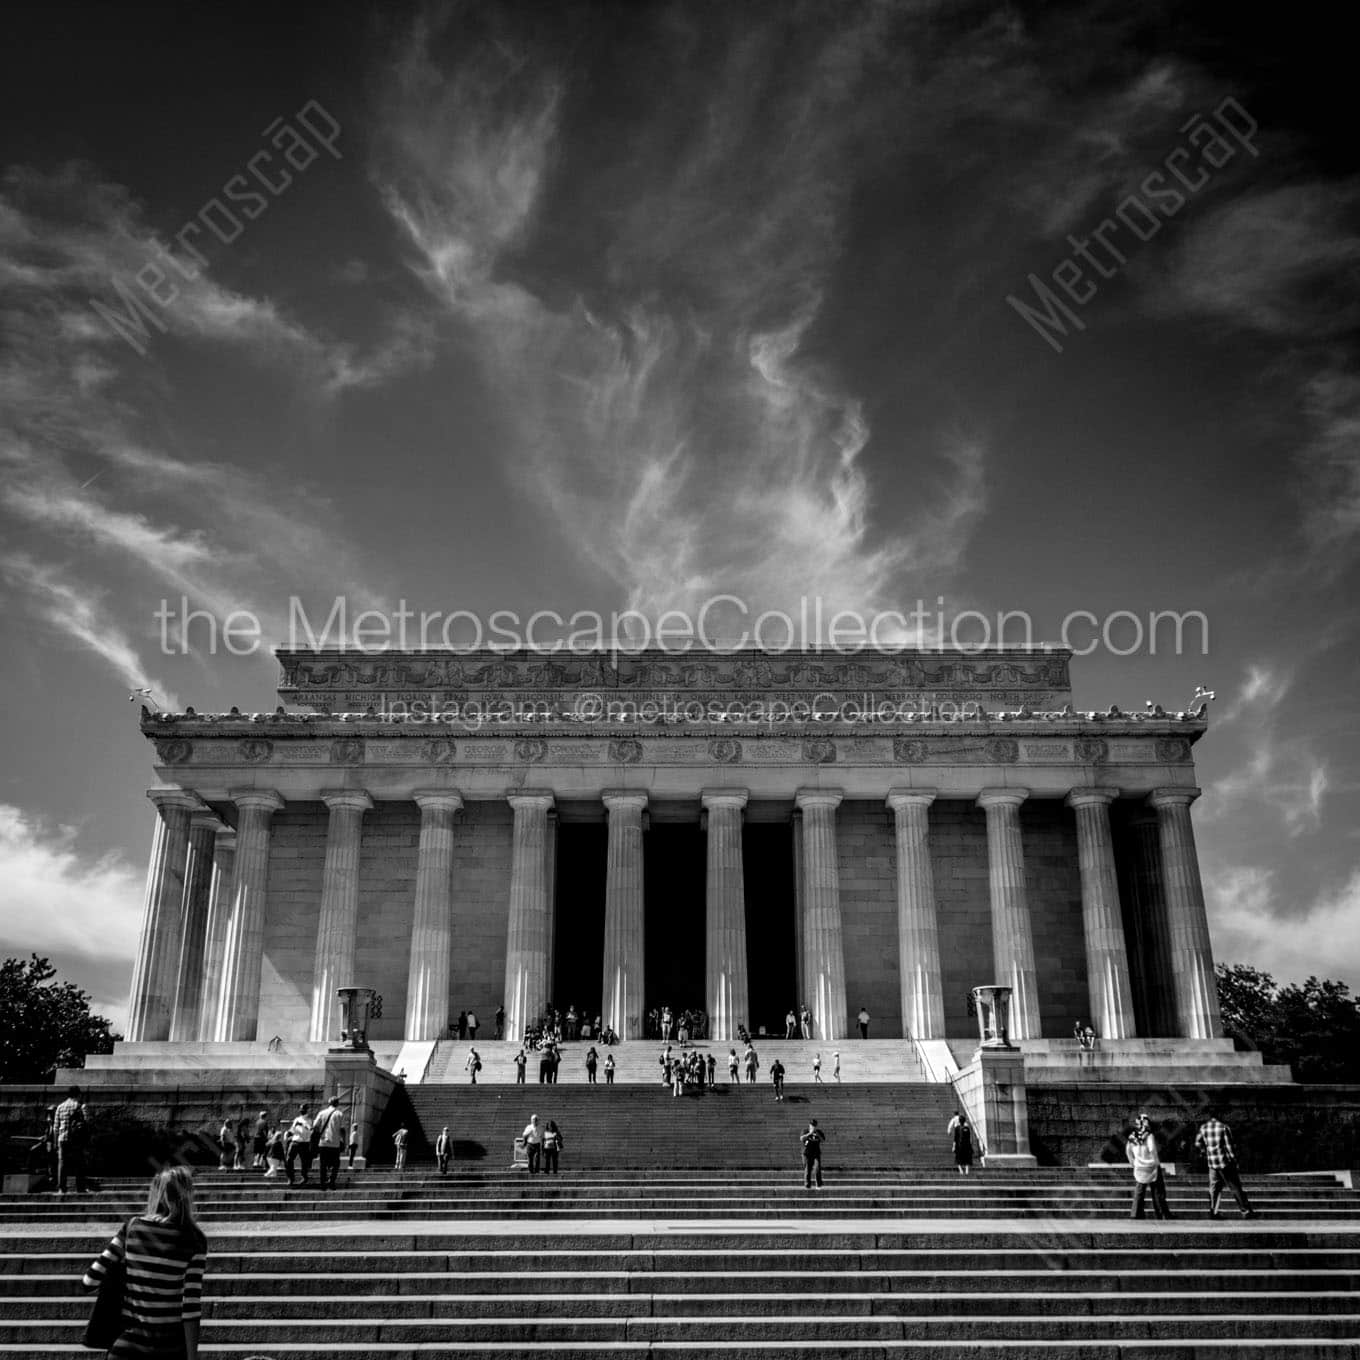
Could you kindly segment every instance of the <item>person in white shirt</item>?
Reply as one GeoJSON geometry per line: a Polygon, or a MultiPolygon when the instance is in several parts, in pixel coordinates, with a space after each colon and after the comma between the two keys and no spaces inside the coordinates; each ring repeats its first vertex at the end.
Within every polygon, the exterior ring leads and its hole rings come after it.
{"type": "Polygon", "coordinates": [[[448,1126],[444,1126],[436,1141],[435,1154],[439,1171],[441,1175],[447,1174],[448,1165],[452,1154],[452,1142],[448,1126]]]}
{"type": "Polygon", "coordinates": [[[534,1113],[521,1135],[527,1151],[529,1172],[533,1174],[538,1173],[543,1139],[543,1135],[539,1123],[539,1116],[534,1113]]]}
{"type": "Polygon", "coordinates": [[[301,1162],[301,1184],[307,1185],[312,1157],[311,1143],[312,1123],[307,1106],[302,1104],[287,1133],[285,1164],[288,1185],[294,1185],[294,1162],[301,1162]]]}
{"type": "Polygon", "coordinates": [[[393,1135],[393,1140],[395,1148],[395,1169],[400,1172],[404,1170],[406,1165],[408,1140],[409,1134],[404,1122],[393,1135]]]}
{"type": "Polygon", "coordinates": [[[337,1096],[332,1096],[317,1118],[315,1128],[318,1149],[320,1186],[324,1190],[336,1188],[341,1154],[345,1141],[344,1117],[339,1107],[337,1096]]]}
{"type": "Polygon", "coordinates": [[[471,1084],[477,1084],[477,1073],[481,1070],[482,1064],[480,1056],[474,1046],[470,1047],[465,1064],[465,1070],[471,1074],[471,1084]]]}
{"type": "Polygon", "coordinates": [[[857,1021],[859,1026],[861,1039],[868,1039],[868,1031],[871,1018],[870,1014],[865,1007],[861,1006],[857,1016],[857,1021]]]}
{"type": "Polygon", "coordinates": [[[1151,1128],[1150,1120],[1146,1113],[1140,1113],[1126,1143],[1126,1156],[1132,1167],[1134,1178],[1134,1191],[1131,1207],[1131,1217],[1137,1219],[1144,1218],[1144,1202],[1150,1190],[1154,1214],[1157,1220],[1170,1219],[1164,1179],[1155,1135],[1151,1128]]]}

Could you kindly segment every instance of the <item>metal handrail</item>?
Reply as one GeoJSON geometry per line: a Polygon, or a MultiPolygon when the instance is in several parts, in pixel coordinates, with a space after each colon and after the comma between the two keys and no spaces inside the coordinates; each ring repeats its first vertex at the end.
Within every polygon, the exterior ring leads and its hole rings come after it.
{"type": "Polygon", "coordinates": [[[932,1082],[936,1084],[950,1083],[956,1105],[964,1111],[976,1138],[980,1155],[985,1156],[986,1150],[981,1137],[982,1125],[979,1124],[974,1112],[958,1085],[959,1072],[951,1073],[945,1072],[943,1076],[937,1075],[934,1064],[920,1042],[912,1033],[904,1020],[903,1025],[904,1037],[911,1043],[918,1061],[927,1072],[932,1082]]]}

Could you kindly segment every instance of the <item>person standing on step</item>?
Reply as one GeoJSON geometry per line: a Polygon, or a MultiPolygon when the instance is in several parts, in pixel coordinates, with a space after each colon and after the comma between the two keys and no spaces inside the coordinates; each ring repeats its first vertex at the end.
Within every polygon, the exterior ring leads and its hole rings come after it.
{"type": "Polygon", "coordinates": [[[292,1122],[288,1131],[285,1161],[288,1186],[294,1186],[294,1163],[301,1163],[301,1185],[307,1185],[312,1157],[311,1147],[312,1123],[307,1104],[299,1106],[299,1112],[292,1122]]]}
{"type": "Polygon", "coordinates": [[[505,1013],[503,1004],[498,1004],[495,1014],[495,1039],[500,1040],[504,1039],[504,1021],[505,1013]]]}
{"type": "Polygon", "coordinates": [[[224,1171],[231,1169],[232,1165],[233,1145],[233,1135],[232,1126],[228,1118],[224,1117],[219,1130],[218,1136],[220,1153],[219,1158],[219,1168],[224,1171]]]}
{"type": "Polygon", "coordinates": [[[1147,1113],[1140,1113],[1126,1143],[1126,1157],[1132,1167],[1134,1179],[1134,1191],[1131,1206],[1131,1218],[1143,1219],[1145,1198],[1150,1191],[1155,1218],[1160,1221],[1169,1218],[1165,1186],[1156,1140],[1147,1113]]]}
{"type": "Polygon", "coordinates": [[[839,1051],[833,1051],[833,1078],[835,1082],[839,1084],[841,1079],[841,1056],[839,1051]]]}
{"type": "Polygon", "coordinates": [[[716,1075],[717,1063],[715,1055],[710,1051],[706,1057],[707,1080],[708,1085],[712,1090],[716,1085],[716,1075]]]}
{"type": "Polygon", "coordinates": [[[557,1084],[559,1080],[559,1071],[563,1058],[562,1048],[555,1044],[551,1047],[551,1062],[549,1079],[551,1084],[557,1084]]]}
{"type": "Polygon", "coordinates": [[[253,1128],[251,1118],[243,1112],[236,1124],[234,1132],[233,1155],[233,1171],[244,1171],[246,1167],[245,1159],[252,1140],[253,1128]]]}
{"type": "Polygon", "coordinates": [[[145,1356],[198,1360],[202,1281],[207,1252],[206,1238],[195,1222],[193,1207],[193,1173],[188,1167],[176,1166],[160,1170],[151,1182],[145,1211],[126,1222],[85,1273],[81,1284],[89,1291],[98,1287],[111,1267],[122,1264],[125,1270],[121,1331],[107,1354],[112,1357],[145,1356]]]}
{"type": "Polygon", "coordinates": [[[751,1042],[748,1039],[744,1055],[744,1063],[746,1071],[746,1079],[748,1083],[754,1083],[759,1065],[759,1058],[751,1042]]]}
{"type": "Polygon", "coordinates": [[[470,1009],[467,1015],[468,1038],[470,1043],[475,1043],[480,1022],[475,1012],[470,1009]]]}
{"type": "Polygon", "coordinates": [[[448,1126],[443,1126],[435,1145],[435,1154],[439,1172],[441,1176],[446,1175],[450,1159],[452,1155],[452,1141],[448,1126]]]}
{"type": "Polygon", "coordinates": [[[1210,1218],[1219,1217],[1219,1202],[1225,1186],[1232,1190],[1241,1215],[1250,1218],[1256,1216],[1241,1184],[1237,1160],[1229,1126],[1218,1118],[1216,1112],[1211,1112],[1211,1116],[1201,1127],[1196,1136],[1195,1145],[1206,1157],[1209,1170],[1210,1218]]]}
{"type": "Polygon", "coordinates": [[[815,1053],[812,1065],[813,1080],[815,1084],[823,1084],[821,1073],[821,1053],[819,1051],[815,1053]]]}
{"type": "Polygon", "coordinates": [[[951,1141],[956,1168],[960,1175],[969,1175],[973,1158],[973,1148],[972,1129],[966,1114],[959,1109],[951,1119],[947,1127],[947,1134],[951,1141]]]}
{"type": "Polygon", "coordinates": [[[865,1007],[861,1006],[857,1017],[860,1033],[861,1040],[867,1040],[871,1016],[865,1007]]]}
{"type": "Polygon", "coordinates": [[[543,1132],[540,1127],[538,1114],[534,1114],[525,1128],[521,1136],[525,1146],[530,1174],[538,1174],[543,1141],[543,1132]]]}
{"type": "Polygon", "coordinates": [[[793,1009],[791,1007],[787,1012],[785,1018],[785,1040],[792,1040],[795,1036],[797,1025],[797,1018],[793,1009]]]}
{"type": "Polygon", "coordinates": [[[266,1148],[266,1163],[265,1178],[276,1178],[284,1174],[286,1153],[286,1133],[281,1123],[275,1126],[267,1141],[266,1148]]]}
{"type": "Polygon", "coordinates": [[[604,1063],[605,1079],[607,1085],[613,1085],[616,1065],[614,1056],[611,1052],[607,1052],[604,1063]]]}
{"type": "Polygon", "coordinates": [[[588,1084],[597,1084],[598,1053],[593,1044],[588,1048],[585,1058],[585,1063],[588,1084]]]}
{"type": "Polygon", "coordinates": [[[800,1017],[802,1034],[802,1038],[808,1040],[812,1039],[812,1015],[808,1007],[805,1002],[800,1008],[800,1017]]]}
{"type": "Polygon", "coordinates": [[[729,1077],[729,1084],[740,1084],[739,1065],[739,1060],[734,1047],[729,1049],[729,1055],[728,1063],[729,1077]]]}
{"type": "Polygon", "coordinates": [[[470,1073],[471,1084],[477,1084],[477,1073],[481,1070],[482,1061],[478,1052],[475,1047],[470,1047],[464,1069],[470,1073]]]}
{"type": "Polygon", "coordinates": [[[769,1070],[776,1102],[784,1101],[784,1090],[785,1068],[777,1056],[773,1061],[769,1070]]]}
{"type": "Polygon", "coordinates": [[[821,1150],[824,1139],[824,1135],[818,1126],[817,1119],[811,1118],[807,1128],[801,1136],[805,1173],[805,1188],[813,1189],[814,1173],[816,1186],[819,1190],[823,1186],[821,1157],[821,1150]]]}
{"type": "Polygon", "coordinates": [[[261,1110],[255,1122],[252,1138],[252,1166],[256,1169],[263,1169],[266,1161],[266,1151],[270,1129],[267,1111],[261,1110]]]}
{"type": "Polygon", "coordinates": [[[342,1148],[345,1140],[344,1118],[339,1106],[338,1095],[332,1095],[327,1104],[318,1115],[314,1129],[319,1161],[319,1179],[322,1190],[332,1190],[336,1188],[342,1148]]]}
{"type": "Polygon", "coordinates": [[[457,1020],[457,1036],[459,1040],[467,1040],[467,1015],[466,1011],[460,1010],[457,1020]]]}
{"type": "Polygon", "coordinates": [[[559,1155],[564,1146],[561,1133],[555,1121],[550,1120],[544,1132],[542,1141],[544,1170],[545,1174],[558,1174],[559,1168],[559,1155]]]}
{"type": "Polygon", "coordinates": [[[406,1166],[408,1147],[409,1133],[403,1121],[393,1135],[393,1140],[395,1148],[395,1169],[399,1172],[403,1172],[406,1166]]]}
{"type": "Polygon", "coordinates": [[[522,1044],[513,1060],[516,1068],[516,1085],[524,1085],[528,1058],[522,1044]]]}
{"type": "Polygon", "coordinates": [[[347,1149],[348,1157],[347,1168],[353,1171],[355,1159],[361,1150],[361,1123],[356,1117],[348,1130],[347,1149]]]}

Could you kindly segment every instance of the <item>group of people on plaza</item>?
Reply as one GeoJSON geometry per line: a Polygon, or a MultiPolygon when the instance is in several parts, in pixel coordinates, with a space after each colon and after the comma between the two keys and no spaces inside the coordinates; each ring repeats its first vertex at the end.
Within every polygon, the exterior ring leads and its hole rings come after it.
{"type": "Polygon", "coordinates": [[[318,1186],[324,1190],[335,1189],[342,1156],[347,1153],[350,1170],[360,1150],[360,1121],[348,1119],[334,1095],[313,1115],[308,1104],[301,1104],[292,1120],[272,1119],[268,1111],[261,1109],[257,1115],[223,1119],[217,1138],[221,1170],[261,1170],[265,1179],[285,1177],[287,1186],[309,1185],[312,1164],[318,1164],[318,1186]]]}
{"type": "Polygon", "coordinates": [[[684,1048],[690,1041],[708,1038],[708,1015],[701,1009],[674,1010],[668,1005],[649,1008],[644,1018],[644,1033],[646,1038],[667,1041],[677,1040],[684,1048]]]}

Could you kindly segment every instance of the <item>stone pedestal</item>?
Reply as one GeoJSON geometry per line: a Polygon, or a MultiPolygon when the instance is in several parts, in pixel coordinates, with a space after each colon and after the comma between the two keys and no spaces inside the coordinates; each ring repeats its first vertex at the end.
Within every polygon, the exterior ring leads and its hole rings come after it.
{"type": "Polygon", "coordinates": [[[936,795],[933,791],[891,790],[885,801],[894,814],[897,881],[897,917],[903,1035],[919,1041],[945,1038],[945,1029],[937,907],[929,840],[929,808],[936,795]]]}
{"type": "Polygon", "coordinates": [[[1011,1037],[1017,1039],[1040,1037],[1041,1031],[1031,915],[1028,902],[1023,847],[1018,812],[1029,791],[1021,789],[985,789],[976,801],[986,811],[993,946],[993,971],[999,982],[1011,987],[1011,1037]]]}
{"type": "Polygon", "coordinates": [[[355,1167],[366,1166],[375,1133],[392,1093],[399,1083],[392,1074],[378,1068],[372,1052],[335,1048],[325,1055],[324,1080],[327,1096],[333,1093],[340,1097],[340,1107],[345,1113],[347,1129],[358,1127],[360,1135],[355,1167]]]}
{"type": "Polygon", "coordinates": [[[983,1164],[989,1167],[1035,1168],[1037,1160],[1030,1151],[1024,1061],[1023,1054],[1015,1049],[978,1048],[969,1067],[960,1072],[957,1083],[960,1094],[970,1109],[985,1149],[983,1164]]]}
{"type": "Polygon", "coordinates": [[[200,1031],[205,992],[205,965],[208,917],[211,905],[216,837],[224,825],[214,813],[204,811],[191,814],[184,886],[180,950],[174,1008],[169,1038],[177,1042],[197,1040],[200,1031]]]}
{"type": "Polygon", "coordinates": [[[1066,801],[1075,810],[1090,1013],[1090,1023],[1099,1037],[1117,1040],[1133,1037],[1135,1030],[1128,959],[1109,817],[1109,805],[1117,795],[1117,789],[1087,788],[1073,791],[1066,801]]]}
{"type": "Polygon", "coordinates": [[[513,841],[505,983],[503,993],[506,1016],[506,1040],[522,1040],[527,1026],[539,1018],[547,1002],[549,945],[549,899],[547,877],[548,813],[553,804],[553,795],[545,791],[521,791],[507,797],[514,811],[513,841]]]}
{"type": "Polygon", "coordinates": [[[1163,889],[1165,899],[1179,1036],[1198,1040],[1223,1036],[1206,911],[1189,806],[1200,794],[1197,788],[1167,788],[1153,791],[1148,800],[1157,813],[1163,889]]]}
{"type": "Polygon", "coordinates": [[[732,1042],[737,1036],[737,1026],[748,1023],[749,1000],[742,845],[742,813],[748,797],[746,790],[704,791],[701,802],[707,814],[706,921],[706,990],[710,1039],[732,1042]]]}
{"type": "Polygon", "coordinates": [[[421,810],[421,819],[412,934],[410,949],[404,1036],[408,1040],[434,1041],[445,1035],[448,1021],[452,940],[452,862],[455,817],[464,804],[460,795],[452,790],[418,792],[414,799],[421,810]]]}
{"type": "Polygon", "coordinates": [[[839,790],[805,789],[796,792],[795,803],[802,815],[802,842],[804,861],[802,913],[800,927],[802,998],[812,1011],[815,1039],[828,1042],[845,1038],[849,1026],[845,980],[843,934],[839,889],[839,864],[836,830],[836,810],[844,796],[839,790]]]}
{"type": "Polygon", "coordinates": [[[176,789],[154,789],[147,793],[157,808],[157,820],[148,872],[145,900],[129,1005],[128,1038],[134,1041],[168,1040],[171,1032],[179,969],[187,851],[191,815],[204,806],[195,795],[176,789]]]}
{"type": "Polygon", "coordinates": [[[339,1037],[341,1027],[337,987],[353,983],[359,900],[359,867],[364,813],[372,808],[372,799],[366,791],[351,790],[322,793],[322,798],[329,810],[326,852],[322,878],[322,891],[313,972],[309,1036],[313,1042],[335,1042],[339,1037]]]}
{"type": "Polygon", "coordinates": [[[231,794],[238,810],[237,845],[233,890],[224,943],[221,986],[222,1000],[214,1039],[227,1042],[254,1040],[257,1035],[272,816],[284,803],[278,792],[267,790],[248,790],[231,794]]]}
{"type": "Polygon", "coordinates": [[[642,820],[647,801],[645,793],[609,792],[602,796],[609,815],[605,907],[602,1003],[602,1019],[624,1040],[642,1038],[645,933],[644,928],[644,858],[642,820]]]}

